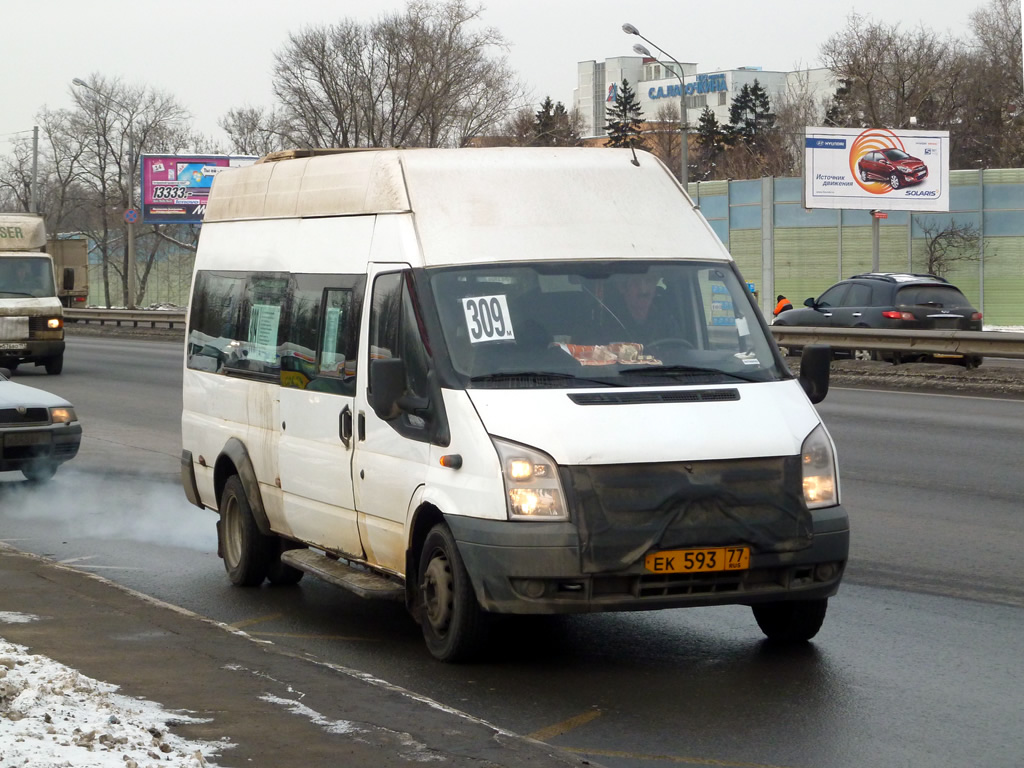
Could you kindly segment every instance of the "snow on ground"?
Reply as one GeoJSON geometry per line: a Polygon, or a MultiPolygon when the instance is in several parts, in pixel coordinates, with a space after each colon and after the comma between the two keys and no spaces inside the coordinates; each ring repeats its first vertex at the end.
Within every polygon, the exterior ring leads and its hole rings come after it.
{"type": "MultiPolygon", "coordinates": [[[[187,741],[169,732],[169,726],[203,720],[163,709],[158,703],[116,694],[117,686],[95,680],[44,656],[32,654],[24,647],[0,638],[0,766],[10,768],[216,768],[210,757],[230,748],[231,744],[187,741]]],[[[37,618],[26,614],[0,612],[0,623],[24,623],[37,618]]]]}

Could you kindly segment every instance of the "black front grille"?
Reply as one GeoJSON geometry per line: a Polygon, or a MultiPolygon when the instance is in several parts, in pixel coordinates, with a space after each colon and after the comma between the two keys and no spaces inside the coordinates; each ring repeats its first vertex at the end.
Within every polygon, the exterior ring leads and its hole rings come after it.
{"type": "Polygon", "coordinates": [[[25,426],[49,423],[49,413],[47,408],[37,407],[26,408],[23,414],[14,408],[0,409],[0,424],[4,425],[19,426],[25,426]]]}

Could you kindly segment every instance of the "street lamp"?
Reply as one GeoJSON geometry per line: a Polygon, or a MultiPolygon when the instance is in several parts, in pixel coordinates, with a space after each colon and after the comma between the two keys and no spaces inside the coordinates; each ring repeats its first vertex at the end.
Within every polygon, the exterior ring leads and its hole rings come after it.
{"type": "MultiPolygon", "coordinates": [[[[685,84],[681,73],[682,65],[662,49],[639,33],[638,29],[630,23],[624,23],[621,28],[625,33],[637,36],[659,51],[667,60],[672,62],[675,66],[672,70],[680,84],[680,125],[681,147],[681,183],[685,190],[688,183],[688,130],[686,113],[685,90],[685,84]]],[[[664,64],[665,62],[652,55],[648,49],[642,45],[636,43],[632,49],[640,55],[655,59],[664,64]]]]}
{"type": "MultiPolygon", "coordinates": [[[[134,179],[136,159],[134,150],[133,119],[130,114],[131,110],[123,104],[106,94],[100,92],[86,82],[78,78],[72,80],[73,85],[85,88],[96,94],[107,102],[118,106],[125,111],[120,115],[127,121],[128,135],[129,167],[128,200],[128,209],[134,209],[134,179]]],[[[134,227],[133,217],[126,217],[128,254],[127,277],[127,309],[135,309],[136,283],[136,257],[134,227]]]]}

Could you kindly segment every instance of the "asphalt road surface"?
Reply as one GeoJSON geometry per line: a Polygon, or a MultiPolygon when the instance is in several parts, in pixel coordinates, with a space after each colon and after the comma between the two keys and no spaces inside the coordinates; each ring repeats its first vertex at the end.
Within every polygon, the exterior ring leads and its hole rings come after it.
{"type": "Polygon", "coordinates": [[[307,577],[295,588],[232,589],[215,554],[214,514],[188,505],[178,484],[181,355],[178,344],[83,337],[70,340],[64,375],[51,378],[30,368],[18,370],[18,381],[60,393],[76,404],[87,435],[82,451],[47,487],[34,489],[8,473],[0,487],[0,540],[66,562],[320,659],[357,668],[517,732],[535,736],[611,766],[685,765],[805,768],[843,766],[1019,766],[1024,764],[1024,643],[1024,478],[1024,401],[834,388],[820,408],[839,450],[843,500],[852,517],[853,543],[848,575],[817,639],[801,649],[777,650],[765,643],[747,608],[727,607],[506,622],[488,661],[466,666],[439,664],[429,657],[417,628],[399,605],[369,602],[307,577]]]}

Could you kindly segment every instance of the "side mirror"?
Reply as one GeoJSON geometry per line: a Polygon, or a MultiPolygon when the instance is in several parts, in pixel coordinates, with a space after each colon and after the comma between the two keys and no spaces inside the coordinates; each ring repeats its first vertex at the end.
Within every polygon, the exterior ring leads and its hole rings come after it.
{"type": "Polygon", "coordinates": [[[808,298],[803,302],[804,306],[810,307],[811,308],[815,308],[815,300],[813,297],[809,298],[808,298]]]}
{"type": "Polygon", "coordinates": [[[73,290],[75,285],[75,279],[74,268],[67,267],[63,269],[63,290],[73,290]]]}
{"type": "Polygon", "coordinates": [[[371,360],[369,370],[369,402],[376,415],[383,420],[389,421],[398,417],[401,412],[398,406],[398,401],[402,396],[405,390],[406,380],[406,371],[404,361],[399,358],[371,360]]]}
{"type": "Polygon", "coordinates": [[[829,386],[830,368],[832,353],[829,345],[809,345],[802,348],[799,381],[805,392],[812,403],[816,404],[824,400],[827,394],[829,386]]]}

